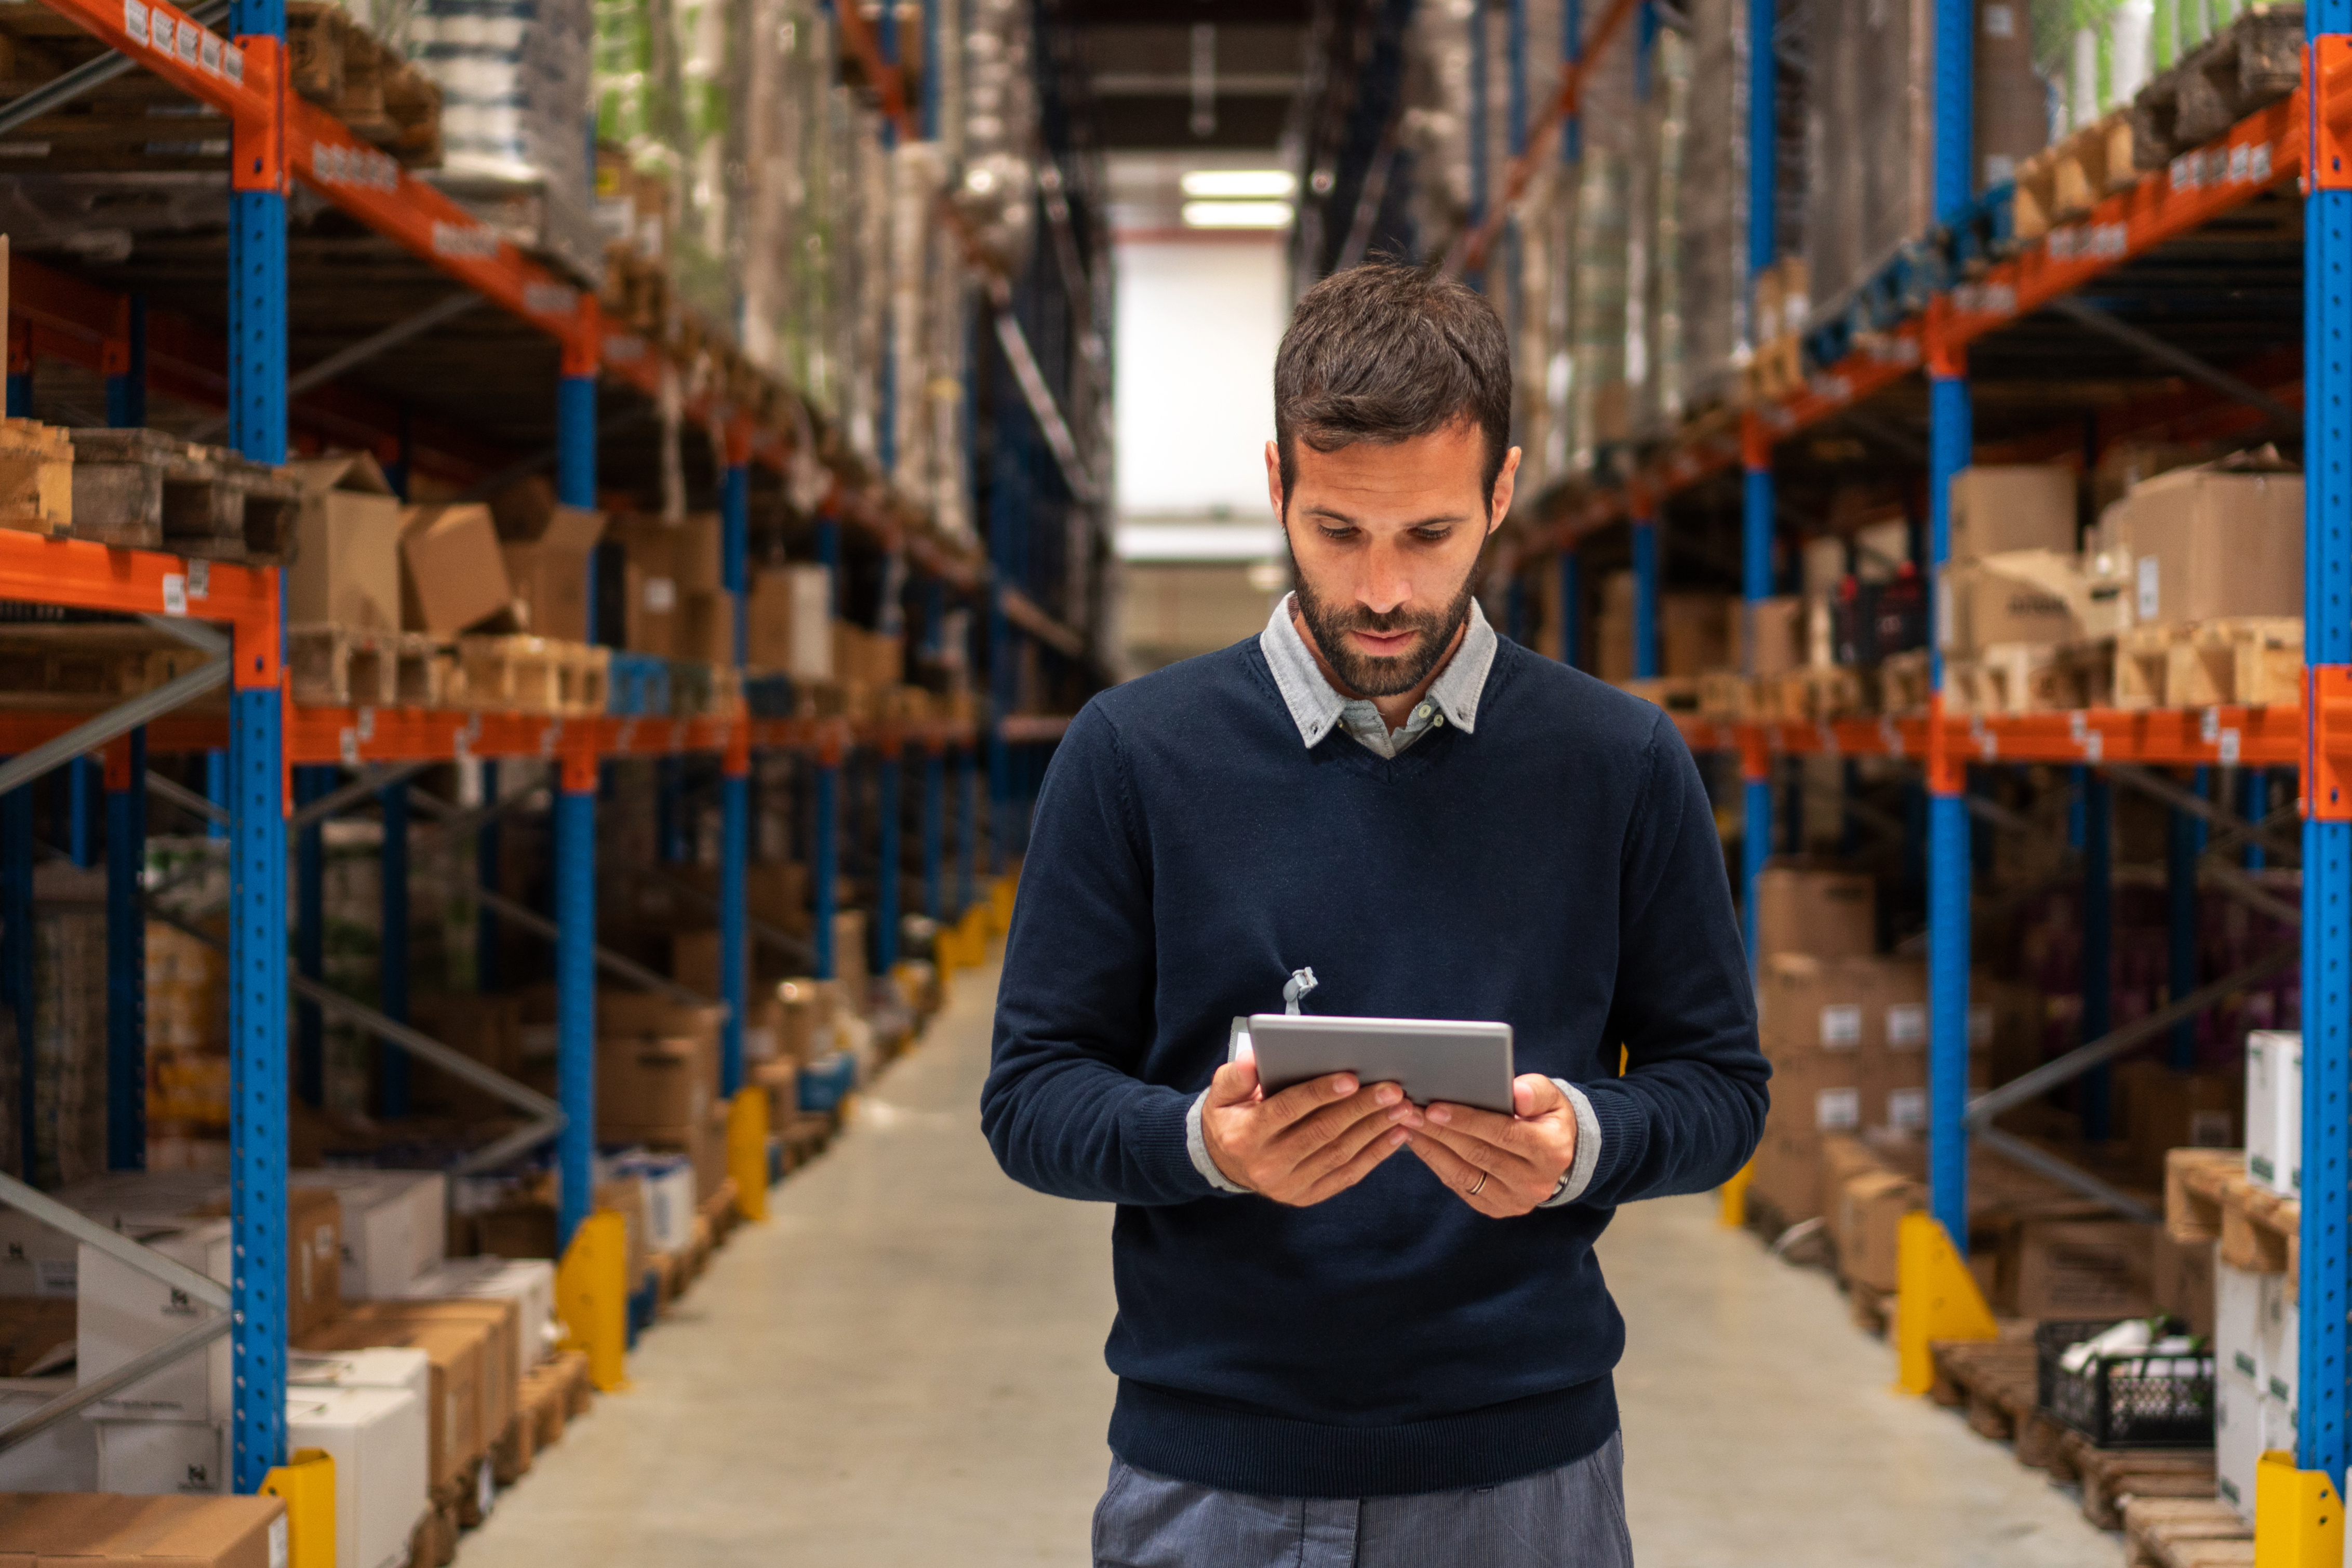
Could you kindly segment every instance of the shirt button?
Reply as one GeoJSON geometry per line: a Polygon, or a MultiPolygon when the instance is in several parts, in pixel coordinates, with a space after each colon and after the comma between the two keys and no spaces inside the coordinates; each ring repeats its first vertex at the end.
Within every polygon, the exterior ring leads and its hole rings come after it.
{"type": "Polygon", "coordinates": [[[1431,722],[1431,727],[1442,727],[1444,722],[1444,716],[1441,714],[1433,718],[1431,722]]]}
{"type": "Polygon", "coordinates": [[[1431,708],[1429,704],[1423,702],[1415,710],[1415,716],[1426,719],[1431,716],[1431,708]]]}

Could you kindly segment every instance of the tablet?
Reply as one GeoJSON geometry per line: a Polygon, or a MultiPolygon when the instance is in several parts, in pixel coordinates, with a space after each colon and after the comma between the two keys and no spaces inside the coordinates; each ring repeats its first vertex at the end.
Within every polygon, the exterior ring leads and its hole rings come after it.
{"type": "Polygon", "coordinates": [[[1507,1023],[1320,1016],[1266,1013],[1235,1019],[1230,1055],[1245,1037],[1254,1050],[1265,1092],[1270,1095],[1297,1083],[1339,1071],[1353,1072],[1365,1083],[1393,1082],[1418,1105],[1441,1101],[1510,1114],[1513,1111],[1513,1033],[1507,1023]]]}

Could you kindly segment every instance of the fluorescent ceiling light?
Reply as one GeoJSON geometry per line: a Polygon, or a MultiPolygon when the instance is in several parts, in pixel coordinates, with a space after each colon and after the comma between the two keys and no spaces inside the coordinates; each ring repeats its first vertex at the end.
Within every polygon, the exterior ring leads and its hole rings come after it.
{"type": "Polygon", "coordinates": [[[1187,228],[1273,230],[1289,228],[1295,214],[1291,204],[1282,201],[1194,201],[1182,204],[1181,221],[1187,228]]]}
{"type": "Polygon", "coordinates": [[[1179,181],[1182,193],[1186,197],[1227,199],[1243,198],[1288,198],[1295,193],[1297,181],[1291,173],[1278,170],[1196,170],[1184,172],[1179,181]]]}

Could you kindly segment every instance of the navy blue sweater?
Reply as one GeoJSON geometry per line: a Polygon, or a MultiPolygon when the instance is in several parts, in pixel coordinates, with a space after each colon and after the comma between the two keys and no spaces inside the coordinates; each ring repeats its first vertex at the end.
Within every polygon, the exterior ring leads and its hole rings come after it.
{"type": "Polygon", "coordinates": [[[1390,1496],[1493,1484],[1580,1459],[1616,1430],[1612,1383],[1624,1332],[1591,1248],[1619,1203],[1717,1186],[1741,1166],[1759,1137],[1768,1102],[1749,977],[1709,802],[1687,749],[1660,709],[1504,640],[1470,734],[1443,727],[1386,760],[1339,730],[1306,747],[1255,639],[1100,694],[1070,727],[1039,796],[1003,971],[982,1125],[1004,1170],[1025,1185],[1067,1198],[1112,1201],[1118,1312],[1106,1354],[1120,1382],[1110,1446],[1135,1467],[1226,1490],[1282,1496],[1390,1496]],[[1563,1077],[1588,1093],[1602,1132],[1598,1167],[1580,1201],[1504,1221],[1480,1217],[1403,1149],[1351,1190],[1304,1210],[1213,1192],[1187,1154],[1186,1113],[1223,1060],[1234,1016],[1278,1009],[1284,980],[1308,965],[1321,980],[1307,1004],[1314,1013],[1499,1019],[1515,1026],[1517,1071],[1563,1077]]]}

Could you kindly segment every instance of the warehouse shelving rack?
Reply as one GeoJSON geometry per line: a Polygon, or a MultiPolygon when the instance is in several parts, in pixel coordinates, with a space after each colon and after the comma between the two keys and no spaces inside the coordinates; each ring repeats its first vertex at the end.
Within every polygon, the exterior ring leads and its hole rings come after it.
{"type": "MultiPolygon", "coordinates": [[[[1921,311],[1821,371],[1790,397],[1750,403],[1736,421],[1695,422],[1611,483],[1546,498],[1538,548],[1505,563],[1512,572],[1556,553],[1574,656],[1581,542],[1618,521],[1633,528],[1637,675],[1654,675],[1659,503],[1719,476],[1739,475],[1744,598],[1770,594],[1777,447],[1921,376],[1927,379],[1929,565],[1947,561],[1951,477],[1977,458],[1969,359],[2047,309],[2122,341],[2200,385],[2121,411],[2113,433],[2190,417],[2208,434],[2242,433],[2301,415],[2305,454],[2306,688],[2301,706],[1967,716],[1945,711],[1940,653],[1927,716],[1806,726],[1681,724],[1693,747],[1736,753],[1744,782],[1743,881],[1751,885],[1772,840],[1772,759],[1787,753],[1919,758],[1928,789],[1929,1204],[1945,1242],[1937,1300],[1974,1295],[1965,1275],[1967,1140],[1996,1109],[2033,1095],[2206,1004],[2211,986],[1972,1103],[1967,1087],[1971,762],[2035,762],[2111,769],[2243,841],[2260,826],[2144,771],[2150,765],[2294,768],[2301,779],[2302,894],[2300,914],[2305,1072],[2297,1482],[2263,1496],[2256,1528],[2263,1546],[2315,1540],[2346,1479],[2352,1180],[2352,0],[2310,0],[2303,86],[2010,257],[1945,284],[1921,311]],[[2233,375],[2105,315],[2081,295],[2257,202],[2300,191],[2302,363],[2284,354],[2233,375]]],[[[1958,224],[1971,206],[1973,0],[1935,0],[1932,156],[1937,212],[1958,224]]],[[[1513,130],[1512,193],[1538,156],[1574,156],[1578,89],[1596,38],[1570,0],[1558,90],[1532,140],[1513,130]]],[[[1774,129],[1774,0],[1748,0],[1750,145],[1771,145],[1774,129]]],[[[1749,161],[1749,255],[1754,271],[1774,260],[1774,160],[1749,161]]],[[[1495,212],[1477,211],[1449,261],[1473,274],[1510,222],[1508,195],[1495,212]]],[[[1994,461],[2062,456],[2081,443],[2063,430],[2045,443],[2011,442],[1994,461]]],[[[1510,0],[1514,40],[1525,38],[1523,0],[1510,0]]],[[[1603,26],[1621,24],[1630,0],[1614,0],[1603,26]]],[[[2188,287],[2216,294],[2224,285],[2210,276],[2188,287]]]]}
{"type": "MultiPolygon", "coordinates": [[[[556,1138],[566,1240],[584,1218],[593,1184],[594,976],[600,965],[659,988],[681,989],[595,946],[595,805],[603,761],[625,757],[716,756],[720,765],[721,1092],[742,1089],[747,938],[782,939],[748,920],[745,883],[753,756],[791,751],[812,758],[816,972],[831,974],[843,768],[858,750],[874,755],[882,795],[877,944],[886,967],[895,955],[902,852],[897,807],[903,758],[921,757],[921,880],[931,915],[976,902],[975,756],[988,752],[995,870],[1013,850],[1031,754],[1057,741],[1066,720],[999,713],[989,724],[858,725],[729,716],[683,721],[295,706],[283,679],[278,572],[0,530],[0,599],[138,616],[219,653],[200,673],[95,718],[0,714],[0,801],[26,779],[102,745],[110,821],[110,1158],[119,1167],[144,1162],[143,1046],[137,843],[148,793],[226,823],[229,843],[234,1280],[226,1297],[236,1365],[233,1485],[249,1492],[284,1458],[286,1189],[289,997],[298,996],[508,1098],[535,1120],[476,1158],[504,1157],[556,1138]],[[288,969],[288,837],[335,810],[381,796],[387,827],[386,904],[404,898],[405,829],[412,803],[449,830],[493,834],[506,799],[471,814],[408,792],[408,777],[431,762],[524,758],[552,762],[553,920],[482,891],[485,949],[499,920],[532,922],[556,946],[560,1103],[550,1103],[408,1029],[394,998],[378,1013],[288,969]],[[226,799],[210,801],[143,772],[148,750],[226,752],[226,799]],[[296,768],[353,769],[353,781],[296,806],[296,768]],[[232,688],[226,719],[173,710],[225,682],[232,688]],[[961,866],[951,895],[947,871],[950,815],[961,866]]],[[[226,37],[161,0],[47,0],[104,44],[230,119],[232,185],[226,340],[143,300],[20,258],[11,263],[8,412],[29,414],[35,360],[54,356],[105,375],[112,423],[142,423],[147,385],[226,410],[229,444],[262,463],[287,459],[289,415],[322,437],[481,488],[536,466],[452,422],[417,418],[330,378],[487,299],[559,348],[554,464],[561,503],[598,505],[599,382],[658,396],[667,349],[602,320],[597,304],[289,89],[283,0],[235,0],[226,37]],[[287,197],[296,180],[465,292],[289,378],[287,197]]],[[[840,586],[845,524],[930,583],[934,639],[945,591],[985,602],[1002,700],[1019,641],[1088,661],[1092,644],[1022,590],[1038,579],[1015,544],[992,561],[922,527],[856,475],[836,468],[819,508],[819,551],[840,586]]],[[[1089,504],[1098,493],[1022,326],[1035,296],[983,266],[999,340],[1031,426],[1008,435],[1017,465],[1053,467],[1071,500],[1089,504]]],[[[704,390],[688,397],[684,418],[718,437],[724,582],[744,602],[752,467],[786,473],[797,434],[704,390]]],[[[916,133],[898,69],[855,6],[834,16],[899,135],[916,133]]],[[[31,905],[30,854],[10,855],[0,911],[19,932],[31,905]]],[[[94,1396],[87,1387],[29,1418],[47,1425],[94,1396]]],[[[49,1214],[38,1194],[9,1181],[7,1201],[49,1214]]],[[[137,1249],[140,1266],[171,1274],[171,1265],[137,1249]]]]}

